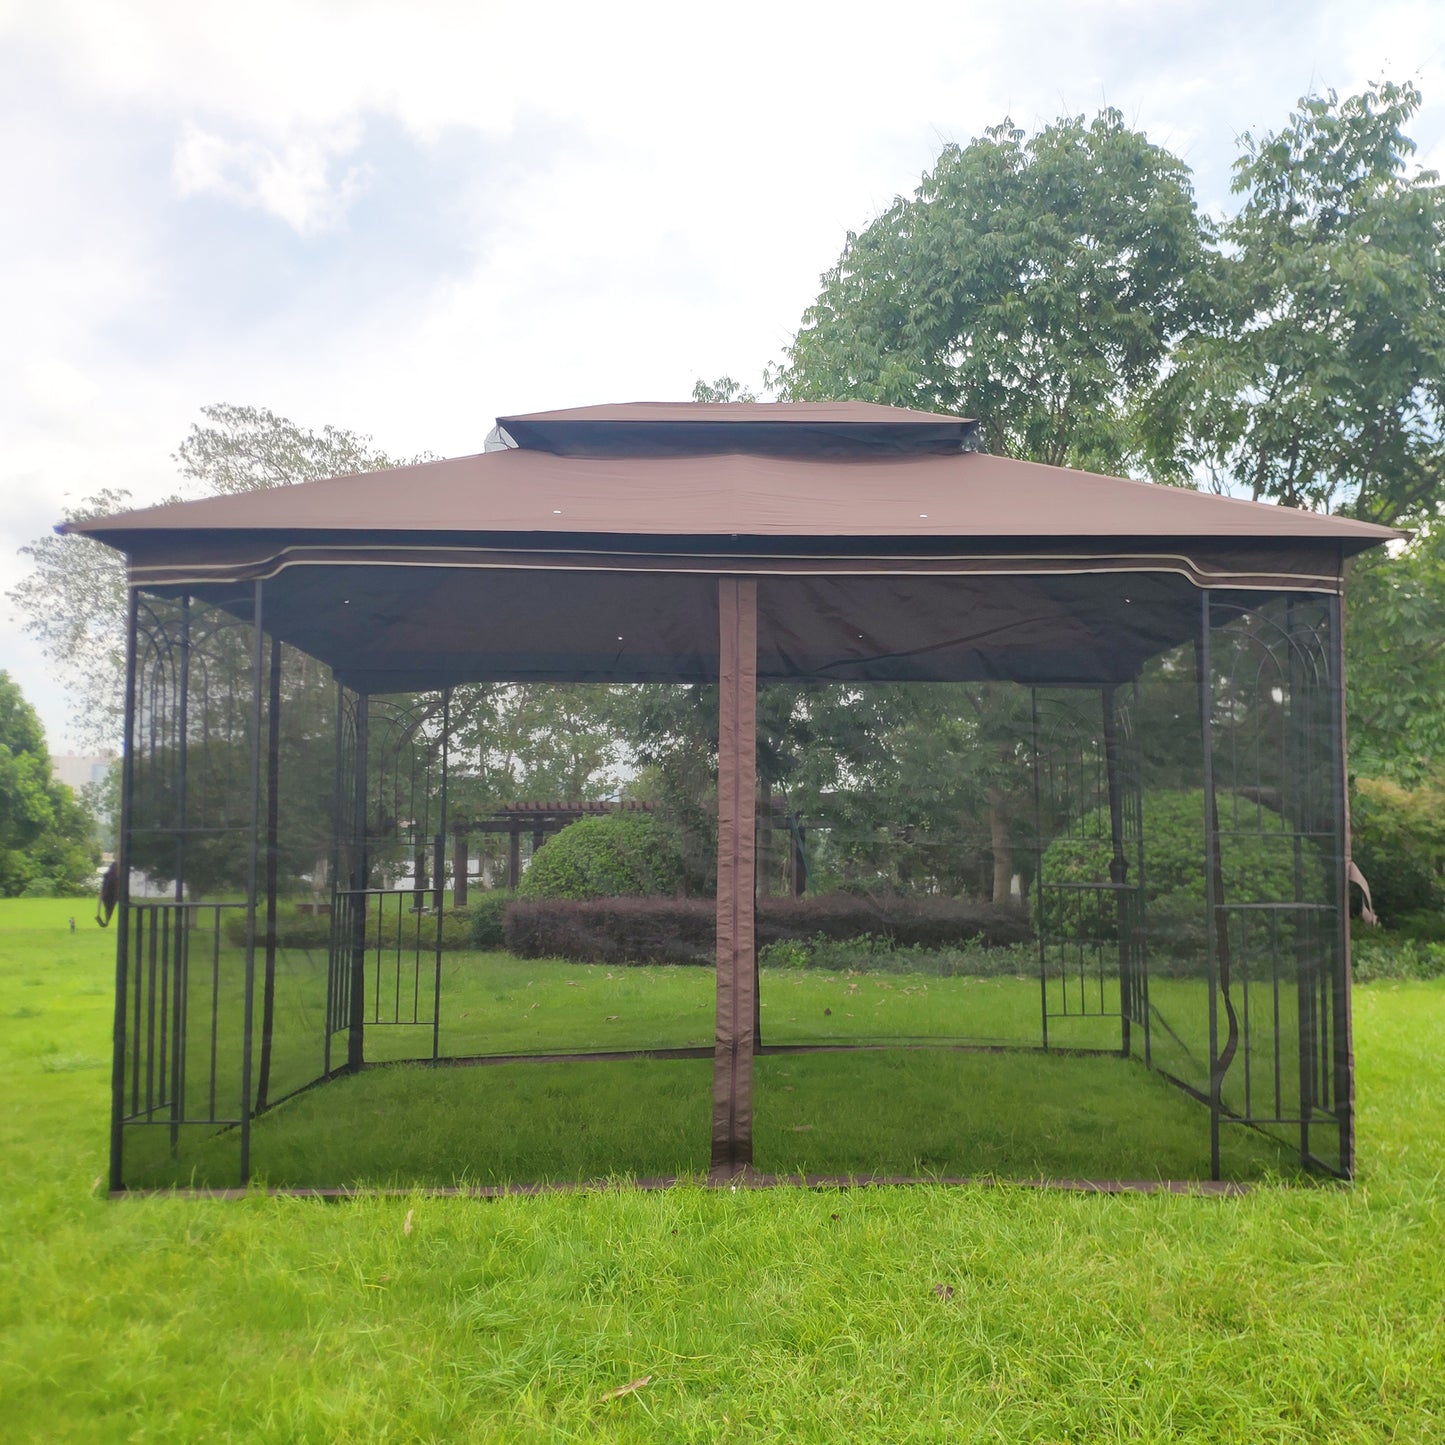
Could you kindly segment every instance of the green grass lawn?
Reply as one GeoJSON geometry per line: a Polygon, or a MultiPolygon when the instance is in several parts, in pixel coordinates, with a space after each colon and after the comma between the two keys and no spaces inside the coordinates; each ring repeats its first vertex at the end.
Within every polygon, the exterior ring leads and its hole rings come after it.
{"type": "MultiPolygon", "coordinates": [[[[1445,983],[1374,985],[1356,990],[1360,1163],[1354,1186],[1262,1184],[1243,1198],[1085,1196],[1006,1188],[607,1191],[493,1200],[370,1197],[339,1204],[290,1199],[104,1198],[113,935],[94,929],[82,904],[0,903],[0,1437],[18,1440],[1050,1440],[1421,1441],[1445,1438],[1445,983]],[[614,1398],[608,1392],[647,1376],[650,1383],[614,1398]]],[[[886,1103],[939,1085],[954,1109],[975,1104],[989,1074],[905,1078],[925,1054],[779,1056],[760,1061],[758,1150],[802,1165],[842,1147],[821,1109],[848,1081],[828,1069],[877,1068],[847,1129],[864,1151],[892,1136],[886,1103]]],[[[406,1089],[515,1073],[511,1066],[446,1070],[387,1069],[327,1087],[406,1089]]],[[[683,1114],[695,1108],[707,1065],[654,1061],[683,1114]]],[[[583,1073],[552,1103],[559,1138],[599,1094],[583,1073]]],[[[998,1065],[1003,1056],[945,1055],[961,1064],[998,1065]]],[[[276,1110],[275,1126],[326,1089],[276,1110]]]]}

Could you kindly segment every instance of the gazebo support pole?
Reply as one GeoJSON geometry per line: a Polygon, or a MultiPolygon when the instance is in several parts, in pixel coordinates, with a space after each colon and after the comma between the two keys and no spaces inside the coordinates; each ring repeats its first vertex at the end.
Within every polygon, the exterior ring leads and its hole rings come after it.
{"type": "Polygon", "coordinates": [[[1102,688],[1102,722],[1111,842],[1110,879],[1115,888],[1114,896],[1120,988],[1121,1055],[1127,1059],[1131,1051],[1131,997],[1133,985],[1130,968],[1129,912],[1124,891],[1129,867],[1124,845],[1123,802],[1114,686],[1102,688]]]}
{"type": "Polygon", "coordinates": [[[124,1190],[124,1140],[129,942],[129,872],[130,862],[129,835],[133,802],[136,738],[138,591],[134,586],[128,588],[120,813],[115,861],[117,872],[116,954],[116,985],[112,1048],[112,1107],[110,1149],[110,1190],[124,1190]]]}
{"type": "Polygon", "coordinates": [[[262,1112],[268,1107],[274,1026],[277,947],[277,916],[279,869],[279,790],[281,642],[273,637],[270,650],[268,688],[267,753],[266,848],[265,878],[266,894],[265,954],[263,981],[261,1042],[259,1074],[256,1092],[256,1112],[262,1112]]]}
{"type": "Polygon", "coordinates": [[[1205,869],[1209,976],[1209,1012],[1210,1066],[1209,1089],[1211,1124],[1211,1180],[1221,1179],[1221,1133],[1223,1081],[1236,1052],[1238,1041],[1238,1024],[1231,998],[1231,958],[1227,911],[1225,905],[1221,846],[1215,778],[1213,731],[1213,680],[1211,656],[1211,593],[1202,590],[1201,627],[1196,647],[1203,767],[1205,869]],[[1219,1038],[1219,1003],[1222,998],[1227,1016],[1227,1038],[1221,1049],[1219,1038]]]}
{"type": "Polygon", "coordinates": [[[731,1178],[752,1165],[752,1084],[756,995],[754,919],[756,782],[757,584],[751,579],[723,578],[719,583],[720,648],[716,953],[716,1009],[711,1162],[713,1179],[731,1178]]]}
{"type": "Polygon", "coordinates": [[[439,816],[433,841],[434,859],[433,874],[435,913],[435,933],[432,1034],[432,1058],[435,1062],[439,1057],[440,1003],[442,984],[442,959],[445,893],[445,841],[448,822],[451,708],[452,691],[449,686],[443,690],[439,816]]]}
{"type": "Polygon", "coordinates": [[[1348,790],[1348,742],[1345,707],[1345,608],[1342,596],[1336,593],[1328,599],[1330,703],[1332,817],[1335,832],[1334,879],[1336,948],[1330,951],[1335,965],[1332,981],[1334,1064],[1334,1103],[1340,1131],[1339,1173],[1346,1179],[1354,1178],[1355,1128],[1355,1093],[1352,1006],[1352,968],[1349,920],[1349,878],[1351,835],[1348,790]]]}
{"type": "Polygon", "coordinates": [[[251,757],[250,779],[251,821],[248,853],[244,983],[239,1175],[243,1187],[249,1182],[251,1171],[250,1153],[253,1106],[252,1092],[257,924],[257,896],[260,879],[259,856],[261,836],[262,758],[263,745],[262,722],[265,647],[263,608],[263,583],[258,579],[254,584],[253,599],[251,757]]]}
{"type": "Polygon", "coordinates": [[[368,753],[369,695],[363,692],[357,696],[354,742],[355,757],[353,783],[354,793],[352,809],[353,831],[350,887],[352,891],[350,954],[350,968],[347,1067],[351,1073],[360,1072],[364,1063],[366,932],[369,903],[367,892],[369,868],[367,853],[368,753]]]}

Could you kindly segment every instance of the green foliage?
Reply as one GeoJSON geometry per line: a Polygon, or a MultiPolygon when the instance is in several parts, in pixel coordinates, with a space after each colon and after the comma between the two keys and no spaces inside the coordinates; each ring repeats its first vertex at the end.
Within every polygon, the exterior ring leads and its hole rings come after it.
{"type": "Polygon", "coordinates": [[[1118,470],[1137,452],[1138,399],[1152,386],[1174,339],[1197,323],[1210,264],[1207,229],[1196,211],[1187,166],[1125,124],[1119,111],[1105,109],[1094,118],[1064,117],[1029,138],[1008,119],[965,146],[947,145],[912,199],[901,199],[847,244],[772,381],[791,399],[854,398],[977,417],[988,451],[1052,463],[1118,470]]]}
{"type": "Polygon", "coordinates": [[[70,788],[52,779],[51,763],[39,719],[7,672],[0,671],[0,896],[51,896],[84,892],[92,885],[98,855],[92,843],[93,822],[70,788]]]}
{"type": "Polygon", "coordinates": [[[1418,522],[1412,539],[1393,556],[1381,547],[1354,561],[1347,601],[1346,649],[1350,756],[1353,767],[1364,776],[1391,778],[1407,786],[1421,785],[1433,774],[1445,774],[1445,574],[1445,523],[1433,517],[1418,522]]]}
{"type": "MultiPolygon", "coordinates": [[[[436,915],[431,911],[415,914],[405,904],[399,919],[392,903],[379,927],[373,915],[367,918],[366,947],[410,949],[419,945],[424,954],[432,949],[436,935],[436,915]]],[[[276,938],[278,948],[324,954],[331,943],[332,918],[328,912],[303,911],[296,903],[283,903],[277,909],[276,938]]],[[[442,951],[458,951],[473,948],[470,909],[445,910],[442,919],[442,951]]],[[[233,947],[245,946],[247,923],[244,909],[230,909],[224,914],[223,937],[233,947]]],[[[263,906],[257,914],[258,942],[264,941],[265,915],[263,906]]]]}
{"type": "Polygon", "coordinates": [[[1352,972],[1355,982],[1410,979],[1421,980],[1445,978],[1445,939],[1426,940],[1404,937],[1377,929],[1357,931],[1352,939],[1351,952],[1352,972]]]}
{"type": "Polygon", "coordinates": [[[675,832],[647,813],[618,813],[578,819],[548,840],[536,854],[521,881],[517,896],[527,898],[571,898],[668,895],[682,891],[686,875],[682,849],[675,832]]]}
{"type": "MultiPolygon", "coordinates": [[[[1150,931],[1183,948],[1200,943],[1207,925],[1206,862],[1204,840],[1205,801],[1203,790],[1151,791],[1144,793],[1145,907],[1150,931]]],[[[1284,818],[1265,807],[1221,797],[1221,867],[1225,897],[1232,902],[1277,901],[1295,897],[1293,848],[1284,818]],[[1244,810],[1244,817],[1230,817],[1234,809],[1244,810]]],[[[1087,814],[1049,844],[1043,855],[1042,874],[1047,883],[1107,883],[1112,855],[1109,812],[1103,807],[1087,814]]],[[[1095,900],[1086,892],[1051,893],[1046,888],[1042,925],[1052,936],[1077,937],[1095,933],[1095,900]]],[[[1312,844],[1306,844],[1309,854],[1305,884],[1309,898],[1318,890],[1321,878],[1318,855],[1312,844]]]]}
{"type": "Polygon", "coordinates": [[[1414,914],[1439,915],[1445,908],[1445,789],[1437,778],[1412,791],[1386,779],[1356,778],[1351,801],[1351,847],[1353,857],[1370,884],[1376,913],[1384,927],[1392,927],[1414,914]]]}
{"type": "Polygon", "coordinates": [[[493,889],[469,894],[466,912],[469,916],[470,945],[477,950],[497,950],[504,946],[503,926],[505,911],[516,895],[509,889],[493,889]]]}
{"type": "Polygon", "coordinates": [[[774,969],[812,969],[844,973],[897,974],[942,977],[1037,977],[1039,964],[1036,945],[1017,943],[991,946],[985,939],[969,940],[950,947],[898,946],[890,938],[868,935],[836,940],[821,933],[810,940],[784,939],[764,946],[759,952],[759,967],[774,969]]]}
{"type": "Polygon", "coordinates": [[[1240,212],[1222,229],[1229,255],[1221,262],[1217,320],[1178,350],[1162,402],[1188,397],[1188,460],[1254,496],[1301,507],[1348,507],[1361,517],[1388,522],[1430,512],[1439,499],[1445,444],[1445,195],[1434,172],[1406,172],[1415,145],[1403,131],[1422,99],[1414,85],[1382,82],[1342,101],[1334,92],[1306,96],[1280,131],[1243,138],[1244,153],[1236,164],[1235,190],[1245,198],[1240,212]]]}
{"type": "MultiPolygon", "coordinates": [[[[514,801],[555,799],[586,800],[608,796],[621,782],[634,702],[631,689],[592,684],[472,684],[452,690],[453,743],[469,760],[468,767],[451,778],[451,809],[458,818],[478,818],[514,801]]],[[[499,862],[506,840],[478,833],[471,844],[478,855],[499,862]]]]}
{"type": "Polygon", "coordinates": [[[692,395],[693,401],[703,403],[755,402],[760,398],[752,389],[724,374],[710,384],[700,378],[695,383],[692,395]]]}

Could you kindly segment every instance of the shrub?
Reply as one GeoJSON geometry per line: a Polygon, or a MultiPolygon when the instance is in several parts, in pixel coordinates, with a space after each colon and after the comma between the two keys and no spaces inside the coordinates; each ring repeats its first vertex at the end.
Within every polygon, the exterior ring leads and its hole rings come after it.
{"type": "MultiPolygon", "coordinates": [[[[1152,932],[1186,943],[1207,928],[1203,790],[1161,791],[1147,792],[1143,800],[1145,911],[1152,932]]],[[[1248,810],[1245,830],[1230,831],[1231,800],[1221,796],[1220,860],[1225,896],[1231,903],[1292,900],[1295,890],[1293,837],[1284,818],[1264,806],[1240,799],[1237,806],[1248,810]]],[[[1069,834],[1054,838],[1043,854],[1043,877],[1049,883],[1107,883],[1112,853],[1108,810],[1100,807],[1079,819],[1069,834]]],[[[1085,891],[1051,893],[1046,889],[1042,925],[1054,937],[1100,936],[1094,918],[1097,898],[1085,891]]],[[[1318,897],[1323,881],[1320,856],[1313,843],[1307,843],[1306,897],[1318,897]]]]}
{"type": "Polygon", "coordinates": [[[765,945],[759,953],[759,966],[772,969],[814,969],[842,972],[928,974],[943,977],[969,976],[980,977],[1037,977],[1039,962],[1036,948],[1030,944],[987,945],[975,939],[951,946],[892,946],[888,940],[869,936],[834,940],[821,935],[809,942],[788,939],[765,945]]]}
{"type": "Polygon", "coordinates": [[[711,900],[674,898],[517,899],[505,911],[504,933],[507,950],[521,958],[561,957],[576,962],[712,964],[715,944],[715,907],[711,900]]]}
{"type": "MultiPolygon", "coordinates": [[[[1445,911],[1445,887],[1441,876],[1445,858],[1445,790],[1435,783],[1410,791],[1386,780],[1356,778],[1352,791],[1351,846],[1355,861],[1369,881],[1376,911],[1383,925],[1396,928],[1408,916],[1445,911]]],[[[1421,927],[1418,918],[1412,932],[1421,927]]]]}
{"type": "Polygon", "coordinates": [[[504,945],[504,913],[515,897],[510,889],[493,889],[471,896],[467,911],[470,916],[470,946],[474,949],[487,951],[501,949],[504,945]]]}
{"type": "Polygon", "coordinates": [[[1352,943],[1352,972],[1355,981],[1360,982],[1389,979],[1430,979],[1445,976],[1445,943],[1420,941],[1391,935],[1380,930],[1370,929],[1366,934],[1356,936],[1352,943]]]}
{"type": "MultiPolygon", "coordinates": [[[[1032,936],[1023,911],[948,899],[895,897],[866,899],[840,893],[798,899],[759,899],[757,907],[757,945],[778,962],[816,950],[822,941],[842,945],[866,940],[865,947],[886,951],[895,948],[933,949],[955,947],[968,941],[979,947],[1020,944],[1032,936]]],[[[504,910],[505,947],[521,957],[562,957],[581,962],[711,964],[715,946],[715,905],[711,899],[655,898],[576,899],[518,899],[504,910]]]]}
{"type": "MultiPolygon", "coordinates": [[[[390,903],[379,930],[374,912],[367,917],[366,946],[397,947],[399,931],[403,948],[414,946],[419,936],[423,951],[431,950],[435,939],[436,916],[431,913],[417,915],[409,912],[409,904],[404,905],[399,924],[394,903],[390,903]]],[[[302,913],[292,904],[279,906],[277,914],[277,946],[284,949],[326,951],[330,946],[332,918],[329,914],[302,913]]],[[[443,913],[441,948],[447,952],[472,948],[470,910],[460,909],[443,913]]],[[[245,946],[246,916],[243,909],[227,909],[223,916],[224,935],[231,946],[245,946]]],[[[265,917],[264,904],[257,912],[257,945],[264,942],[265,917]]]]}
{"type": "Polygon", "coordinates": [[[683,849],[676,833],[648,813],[619,813],[580,818],[547,840],[533,858],[517,890],[519,898],[577,899],[661,895],[682,892],[685,876],[683,849]]]}
{"type": "Polygon", "coordinates": [[[1026,912],[1019,908],[947,898],[893,894],[862,895],[842,892],[791,898],[765,898],[758,901],[757,931],[760,944],[790,939],[853,939],[866,936],[880,940],[889,948],[917,947],[926,948],[951,947],[965,940],[977,940],[986,947],[1028,942],[1034,936],[1026,912]]]}

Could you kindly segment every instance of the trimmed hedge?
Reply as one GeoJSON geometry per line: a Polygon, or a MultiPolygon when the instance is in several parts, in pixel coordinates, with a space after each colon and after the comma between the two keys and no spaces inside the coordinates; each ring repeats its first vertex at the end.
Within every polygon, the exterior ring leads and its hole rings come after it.
{"type": "MultiPolygon", "coordinates": [[[[277,946],[284,949],[323,951],[329,947],[331,935],[331,916],[326,914],[300,914],[293,905],[277,908],[277,946]]],[[[470,909],[453,909],[443,915],[441,947],[445,951],[461,951],[473,948],[470,909]]],[[[428,913],[418,916],[407,911],[402,914],[401,939],[403,947],[411,947],[416,938],[418,921],[423,950],[430,950],[435,936],[435,913],[428,913]]],[[[246,915],[242,909],[233,909],[224,914],[223,930],[228,944],[243,947],[246,939],[246,915]]],[[[398,940],[398,920],[392,903],[381,930],[380,941],[383,946],[396,947],[398,940]]],[[[368,916],[366,942],[368,947],[375,947],[378,941],[375,914],[368,916]]],[[[257,945],[264,941],[265,914],[262,907],[257,916],[257,945]]]]}
{"type": "Polygon", "coordinates": [[[562,958],[577,962],[617,964],[656,963],[712,965],[714,948],[715,908],[710,900],[678,898],[600,898],[596,899],[518,899],[505,910],[504,937],[507,950],[521,958],[562,958]]]}
{"type": "Polygon", "coordinates": [[[582,899],[599,897],[652,896],[683,892],[686,870],[680,839],[648,813],[617,813],[580,818],[545,842],[532,859],[516,891],[521,898],[582,899]]]}
{"type": "MultiPolygon", "coordinates": [[[[715,903],[709,899],[651,897],[580,900],[536,900],[520,898],[505,909],[504,936],[507,949],[519,957],[561,957],[580,962],[713,964],[715,940],[715,903]]],[[[1033,936],[1023,910],[948,899],[893,897],[862,898],[842,893],[797,899],[759,899],[757,907],[757,942],[760,949],[779,944],[868,939],[878,948],[948,948],[970,939],[985,947],[1024,943],[1033,936]]]]}

